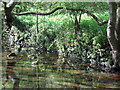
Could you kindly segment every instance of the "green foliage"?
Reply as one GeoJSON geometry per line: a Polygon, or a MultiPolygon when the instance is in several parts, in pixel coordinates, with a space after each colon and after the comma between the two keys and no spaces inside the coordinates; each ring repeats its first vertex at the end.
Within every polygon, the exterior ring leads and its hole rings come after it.
{"type": "MultiPolygon", "coordinates": [[[[107,47],[104,46],[108,43],[107,41],[106,28],[107,24],[102,26],[99,26],[93,18],[85,13],[82,13],[81,20],[79,23],[80,24],[80,28],[77,32],[77,35],[75,32],[75,20],[74,15],[76,15],[78,19],[78,16],[79,18],[81,12],[76,12],[66,11],[64,8],[63,10],[59,10],[51,15],[47,16],[38,16],[38,32],[36,32],[36,16],[31,15],[23,16],[18,16],[18,18],[22,21],[24,21],[24,24],[30,29],[29,38],[27,41],[28,43],[39,46],[39,48],[49,51],[55,50],[60,54],[74,56],[79,56],[82,60],[86,60],[86,62],[89,58],[91,61],[91,62],[96,61],[100,58],[100,54],[106,52],[107,54],[107,51],[102,51],[100,50],[107,47]]],[[[107,8],[108,10],[107,3],[101,3],[93,2],[89,3],[81,2],[80,3],[76,2],[71,3],[67,2],[59,2],[55,3],[49,2],[47,6],[47,3],[26,3],[17,5],[15,9],[14,8],[14,12],[23,12],[21,11],[17,11],[17,7],[19,10],[21,7],[23,11],[37,11],[41,10],[41,12],[48,12],[52,10],[53,8],[61,6],[65,7],[74,8],[83,8],[88,10],[95,14],[101,21],[106,20],[109,18],[107,8]]],[[[101,55],[102,59],[106,60],[107,57],[102,57],[101,55]]]]}
{"type": "MultiPolygon", "coordinates": [[[[28,41],[29,43],[38,45],[41,48],[46,48],[47,50],[51,50],[55,49],[60,53],[58,54],[72,55],[76,55],[81,57],[82,58],[86,57],[87,58],[89,58],[90,56],[89,54],[88,55],[88,57],[86,54],[88,49],[90,54],[91,53],[96,52],[96,50],[101,48],[104,43],[107,43],[106,30],[106,25],[100,26],[97,25],[96,21],[86,14],[82,14],[82,19],[80,23],[81,27],[81,28],[77,33],[77,39],[74,30],[74,24],[69,15],[59,14],[61,15],[47,16],[39,16],[39,22],[38,20],[39,26],[39,33],[36,33],[36,20],[35,16],[23,16],[19,17],[20,19],[25,21],[27,25],[31,27],[30,36],[31,37],[28,41]]],[[[102,14],[95,13],[100,19],[104,20],[108,19],[107,12],[103,12],[102,14]]],[[[90,57],[92,58],[93,56],[90,57]]],[[[93,55],[95,54],[91,54],[93,55]]]]}

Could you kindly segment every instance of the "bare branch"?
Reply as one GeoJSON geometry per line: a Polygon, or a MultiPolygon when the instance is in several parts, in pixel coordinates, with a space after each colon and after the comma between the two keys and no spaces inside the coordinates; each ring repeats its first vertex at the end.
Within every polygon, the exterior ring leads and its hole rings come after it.
{"type": "Polygon", "coordinates": [[[60,9],[63,9],[63,7],[58,7],[56,8],[52,11],[48,13],[44,13],[38,12],[39,13],[33,12],[20,13],[14,14],[17,15],[30,15],[28,14],[37,15],[49,15],[60,9]]]}
{"type": "Polygon", "coordinates": [[[35,13],[37,12],[32,12],[20,13],[14,14],[17,15],[30,15],[28,14],[37,15],[49,15],[55,12],[60,9],[65,9],[71,11],[78,11],[76,12],[80,11],[86,13],[94,18],[96,22],[97,22],[99,26],[101,26],[109,22],[107,21],[109,20],[106,20],[102,22],[97,18],[98,17],[94,15],[94,14],[87,10],[83,9],[76,9],[63,7],[58,7],[56,8],[50,12],[46,13],[40,13],[42,12],[35,13]]]}

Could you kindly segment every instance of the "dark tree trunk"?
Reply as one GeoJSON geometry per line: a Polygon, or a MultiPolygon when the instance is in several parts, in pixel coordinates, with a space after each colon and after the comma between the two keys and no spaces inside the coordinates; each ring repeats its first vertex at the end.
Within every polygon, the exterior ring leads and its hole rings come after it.
{"type": "Polygon", "coordinates": [[[77,18],[77,15],[75,15],[75,19],[74,23],[75,27],[74,27],[75,39],[77,39],[77,34],[80,28],[80,26],[79,22],[77,18]]]}
{"type": "Polygon", "coordinates": [[[114,64],[113,67],[115,70],[120,70],[120,3],[113,2],[109,2],[109,6],[110,18],[108,23],[107,32],[108,41],[109,41],[112,51],[112,55],[113,63],[114,64]]]}
{"type": "Polygon", "coordinates": [[[12,25],[13,18],[12,11],[15,6],[15,5],[18,3],[13,1],[15,0],[11,0],[9,3],[3,2],[4,4],[5,18],[6,24],[8,27],[8,29],[11,29],[12,25]]]}
{"type": "Polygon", "coordinates": [[[17,0],[12,0],[8,3],[4,2],[3,1],[4,5],[5,19],[6,24],[8,27],[7,31],[8,30],[12,30],[11,29],[12,26],[16,26],[18,29],[18,30],[22,31],[22,32],[26,30],[27,32],[27,28],[26,25],[21,22],[13,13],[12,15],[12,11],[16,4],[17,4],[17,0]]]}

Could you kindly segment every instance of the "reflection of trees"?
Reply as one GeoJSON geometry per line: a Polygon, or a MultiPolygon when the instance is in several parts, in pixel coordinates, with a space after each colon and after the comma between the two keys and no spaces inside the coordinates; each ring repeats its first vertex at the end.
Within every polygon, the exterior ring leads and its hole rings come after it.
{"type": "Polygon", "coordinates": [[[63,70],[65,69],[74,70],[79,69],[83,69],[85,66],[85,64],[81,64],[85,62],[81,62],[83,61],[79,58],[77,57],[69,57],[59,56],[57,60],[57,65],[58,63],[63,70]]]}
{"type": "Polygon", "coordinates": [[[12,80],[13,84],[13,90],[18,90],[19,86],[19,82],[20,80],[19,79],[15,74],[13,70],[14,67],[16,63],[16,60],[12,59],[7,59],[7,63],[6,76],[6,80],[1,84],[4,85],[6,84],[8,80],[12,80]]]}

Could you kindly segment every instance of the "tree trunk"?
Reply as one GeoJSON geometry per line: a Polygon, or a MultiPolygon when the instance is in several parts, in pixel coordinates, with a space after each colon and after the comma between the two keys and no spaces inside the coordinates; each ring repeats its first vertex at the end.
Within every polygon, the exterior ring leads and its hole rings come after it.
{"type": "Polygon", "coordinates": [[[8,4],[6,2],[2,2],[4,3],[4,5],[5,16],[7,16],[5,18],[6,24],[8,27],[8,29],[11,29],[12,25],[13,18],[12,11],[15,6],[15,5],[18,3],[13,1],[15,0],[11,0],[8,4]]]}
{"type": "Polygon", "coordinates": [[[108,41],[109,41],[112,51],[113,66],[112,67],[116,70],[118,70],[116,71],[120,70],[120,6],[119,8],[120,4],[120,3],[113,2],[109,2],[109,6],[110,18],[108,23],[107,32],[108,41]]]}
{"type": "Polygon", "coordinates": [[[12,15],[12,11],[15,6],[18,2],[17,1],[19,0],[10,0],[10,2],[9,3],[3,2],[4,3],[4,7],[5,17],[6,24],[8,27],[7,31],[8,30],[12,30],[11,29],[12,26],[16,26],[18,29],[19,30],[23,32],[23,31],[27,31],[28,30],[25,24],[22,23],[24,22],[21,22],[13,13],[12,15]]]}

